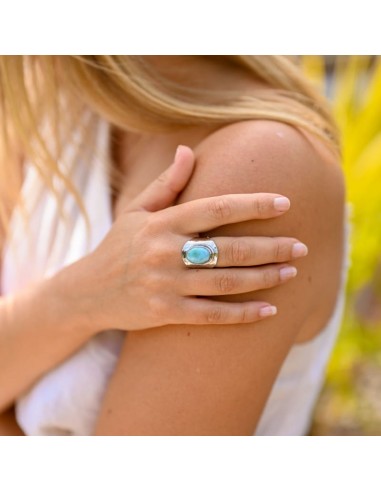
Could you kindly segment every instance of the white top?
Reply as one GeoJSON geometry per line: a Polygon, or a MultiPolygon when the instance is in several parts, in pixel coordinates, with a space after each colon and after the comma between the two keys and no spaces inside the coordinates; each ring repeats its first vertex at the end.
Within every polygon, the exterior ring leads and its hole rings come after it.
{"type": "MultiPolygon", "coordinates": [[[[97,126],[96,149],[90,149],[71,169],[72,178],[78,188],[88,213],[92,230],[91,236],[87,238],[85,221],[72,196],[59,186],[64,198],[63,207],[69,221],[61,217],[54,197],[44,184],[32,165],[27,163],[22,193],[30,216],[29,226],[26,230],[22,215],[17,208],[12,217],[10,229],[11,234],[4,251],[1,283],[3,295],[12,293],[39,279],[53,275],[62,268],[94,250],[113,224],[108,175],[109,125],[99,120],[97,126]]],[[[16,418],[23,431],[28,435],[91,435],[93,430],[107,384],[115,366],[124,336],[122,332],[114,330],[96,336],[69,358],[44,376],[16,402],[16,418]]],[[[334,312],[326,327],[312,341],[292,347],[275,382],[256,431],[256,435],[304,435],[308,429],[313,408],[324,379],[325,368],[340,326],[344,301],[344,290],[348,259],[347,246],[342,272],[342,282],[334,312]]],[[[65,170],[73,155],[73,147],[67,144],[59,164],[65,170]]],[[[79,131],[75,138],[81,138],[79,131]]]]}

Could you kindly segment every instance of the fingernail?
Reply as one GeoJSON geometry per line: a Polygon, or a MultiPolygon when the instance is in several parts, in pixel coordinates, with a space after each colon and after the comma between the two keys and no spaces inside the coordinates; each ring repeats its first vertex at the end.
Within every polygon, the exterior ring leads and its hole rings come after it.
{"type": "Polygon", "coordinates": [[[297,272],[297,270],[295,267],[291,266],[287,266],[280,269],[279,275],[281,280],[287,280],[296,276],[297,272]]]}
{"type": "Polygon", "coordinates": [[[278,211],[287,211],[290,207],[290,201],[288,198],[284,197],[278,197],[274,199],[274,208],[278,211]]]}
{"type": "Polygon", "coordinates": [[[277,309],[275,306],[269,305],[271,306],[266,306],[259,309],[259,316],[262,317],[267,317],[275,315],[277,313],[277,309]]]}
{"type": "Polygon", "coordinates": [[[308,249],[306,245],[300,242],[296,243],[292,246],[292,257],[295,258],[303,257],[307,255],[308,253],[308,249]]]}
{"type": "Polygon", "coordinates": [[[179,156],[179,155],[181,151],[182,145],[178,145],[175,153],[175,157],[174,160],[176,161],[179,156]]]}
{"type": "Polygon", "coordinates": [[[180,151],[179,153],[180,149],[180,147],[179,145],[176,149],[175,154],[172,165],[175,164],[178,158],[180,151]]]}

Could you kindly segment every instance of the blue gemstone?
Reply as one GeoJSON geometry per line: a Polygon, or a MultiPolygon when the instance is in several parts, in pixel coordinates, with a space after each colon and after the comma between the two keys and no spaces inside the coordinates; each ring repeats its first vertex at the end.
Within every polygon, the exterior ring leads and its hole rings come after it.
{"type": "Polygon", "coordinates": [[[203,264],[209,261],[209,260],[211,256],[209,249],[203,246],[195,246],[193,247],[187,251],[186,256],[189,261],[195,264],[203,264]]]}

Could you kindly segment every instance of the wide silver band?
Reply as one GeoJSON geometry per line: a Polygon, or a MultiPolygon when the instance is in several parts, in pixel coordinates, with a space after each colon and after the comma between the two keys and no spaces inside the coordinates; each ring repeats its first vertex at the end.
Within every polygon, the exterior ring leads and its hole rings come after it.
{"type": "Polygon", "coordinates": [[[216,244],[210,237],[202,238],[196,237],[187,241],[182,248],[182,258],[186,266],[190,268],[212,268],[217,265],[218,257],[218,249],[216,244]]]}

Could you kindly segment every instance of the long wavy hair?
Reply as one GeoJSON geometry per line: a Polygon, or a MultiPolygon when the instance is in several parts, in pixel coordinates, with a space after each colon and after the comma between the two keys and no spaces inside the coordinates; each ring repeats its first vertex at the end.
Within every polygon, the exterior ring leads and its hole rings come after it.
{"type": "Polygon", "coordinates": [[[279,56],[223,56],[201,57],[219,64],[241,70],[266,87],[249,92],[240,90],[181,83],[157,70],[150,57],[144,56],[0,56],[0,224],[5,228],[11,211],[19,199],[19,192],[22,175],[20,163],[26,158],[36,168],[48,187],[54,192],[57,179],[75,196],[82,210],[81,199],[69,175],[58,165],[63,143],[69,141],[74,128],[80,127],[82,136],[77,152],[91,144],[91,129],[96,119],[105,119],[116,129],[138,132],[167,132],[186,127],[207,126],[216,127],[239,121],[254,119],[277,120],[303,129],[320,138],[334,151],[339,151],[338,131],[325,98],[317,92],[301,73],[294,58],[279,56]],[[43,128],[49,128],[49,137],[44,133],[43,128]],[[93,116],[83,119],[85,113],[93,116]]]}

